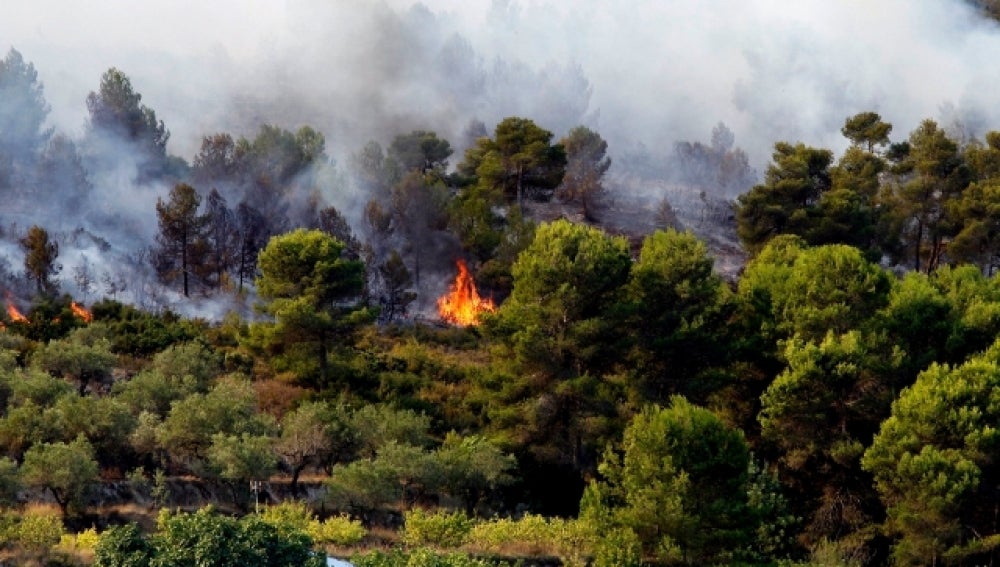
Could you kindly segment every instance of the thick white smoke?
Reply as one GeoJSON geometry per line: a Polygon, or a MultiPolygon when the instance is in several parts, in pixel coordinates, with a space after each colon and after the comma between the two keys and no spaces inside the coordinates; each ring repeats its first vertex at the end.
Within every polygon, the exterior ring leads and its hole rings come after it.
{"type": "MultiPolygon", "coordinates": [[[[95,88],[100,74],[112,65],[122,68],[173,133],[171,151],[190,160],[203,134],[220,130],[251,134],[259,121],[309,122],[326,134],[332,153],[355,150],[369,138],[395,135],[380,129],[418,124],[456,130],[469,116],[450,116],[448,111],[475,111],[487,124],[507,113],[579,113],[580,100],[543,100],[546,93],[561,95],[574,88],[571,69],[577,68],[593,90],[583,112],[611,142],[611,150],[638,140],[653,148],[682,139],[704,139],[718,121],[726,122],[758,168],[765,163],[775,140],[800,140],[817,145],[840,146],[839,128],[846,116],[874,108],[896,125],[896,138],[902,138],[924,118],[972,118],[971,133],[998,126],[1000,107],[991,101],[1000,72],[991,62],[1000,51],[1000,32],[961,0],[800,1],[757,0],[577,2],[430,0],[414,7],[412,1],[354,2],[328,0],[171,2],[16,0],[6,3],[0,26],[0,44],[16,46],[40,70],[57,128],[70,134],[79,133],[85,120],[84,96],[95,88]],[[495,77],[498,60],[509,69],[508,81],[495,77]],[[538,93],[538,81],[553,81],[538,93]],[[491,80],[494,92],[482,94],[491,80]],[[457,59],[443,66],[441,57],[457,59]],[[534,100],[517,100],[520,92],[534,100]]],[[[567,117],[531,116],[560,135],[567,117]]]]}
{"type": "MultiPolygon", "coordinates": [[[[221,132],[252,137],[263,122],[294,130],[306,123],[326,135],[328,154],[339,168],[370,139],[386,145],[394,136],[417,128],[435,130],[461,150],[463,129],[475,118],[489,127],[507,115],[527,116],[560,136],[581,122],[603,134],[614,157],[644,146],[653,160],[666,160],[678,140],[706,141],[715,124],[725,122],[758,171],[765,167],[775,140],[798,141],[839,151],[845,144],[839,131],[846,116],[873,109],[894,125],[893,140],[902,140],[925,118],[935,118],[957,135],[976,137],[1000,126],[1000,105],[995,102],[1000,68],[992,64],[1000,50],[1000,29],[962,0],[804,0],[546,1],[382,0],[212,0],[66,2],[61,0],[8,0],[0,18],[0,57],[12,46],[37,67],[51,111],[49,121],[56,130],[78,141],[86,137],[86,98],[109,67],[119,67],[172,133],[167,151],[191,161],[205,135],[221,132]]],[[[112,256],[104,261],[118,267],[151,241],[155,228],[154,201],[169,188],[135,185],[132,158],[124,153],[116,168],[90,174],[95,202],[89,204],[85,226],[114,244],[112,256]]],[[[321,187],[328,202],[355,216],[363,201],[340,182],[321,187]]],[[[63,279],[86,258],[104,271],[99,252],[69,242],[63,279]]],[[[138,302],[157,293],[147,274],[137,272],[129,288],[138,302]]],[[[23,216],[22,226],[36,219],[58,230],[71,230],[73,222],[56,224],[41,210],[23,216]]]]}

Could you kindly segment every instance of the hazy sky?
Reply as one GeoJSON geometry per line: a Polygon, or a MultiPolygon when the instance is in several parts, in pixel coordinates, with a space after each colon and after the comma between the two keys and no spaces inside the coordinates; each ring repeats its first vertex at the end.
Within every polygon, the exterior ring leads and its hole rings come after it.
{"type": "MultiPolygon", "coordinates": [[[[420,125],[421,117],[453,136],[471,109],[489,124],[500,112],[554,113],[572,72],[539,87],[551,69],[578,68],[591,89],[585,116],[612,142],[612,153],[639,141],[656,148],[680,139],[706,141],[714,124],[723,120],[760,168],[776,139],[840,148],[839,128],[847,115],[875,109],[896,126],[893,139],[903,139],[924,117],[949,122],[958,115],[974,135],[1000,126],[1000,31],[957,0],[647,0],[501,1],[427,0],[419,10],[409,0],[211,0],[134,1],[6,0],[0,22],[0,48],[14,47],[37,66],[52,108],[50,119],[60,130],[78,136],[86,119],[85,97],[110,65],[121,68],[172,132],[170,150],[190,160],[204,134],[222,130],[251,134],[263,120],[294,128],[307,121],[326,133],[332,150],[351,151],[373,136],[391,140],[391,124],[420,125]],[[489,75],[498,59],[522,66],[538,75],[508,81],[503,101],[480,93],[474,104],[463,104],[459,82],[429,71],[446,40],[457,37],[473,50],[467,61],[489,75]]],[[[544,114],[528,116],[556,131],[563,124],[548,125],[544,114]]]]}

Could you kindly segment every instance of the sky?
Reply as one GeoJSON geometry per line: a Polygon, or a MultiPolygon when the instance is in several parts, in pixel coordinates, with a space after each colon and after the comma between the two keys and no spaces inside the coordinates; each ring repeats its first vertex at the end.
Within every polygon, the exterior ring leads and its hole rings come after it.
{"type": "Polygon", "coordinates": [[[575,121],[596,128],[608,141],[613,155],[641,145],[663,155],[678,140],[707,141],[714,124],[725,122],[758,169],[763,169],[775,141],[798,141],[839,150],[845,145],[839,131],[846,116],[873,109],[894,125],[893,140],[902,140],[926,117],[974,136],[999,127],[1000,31],[959,0],[693,0],[651,1],[429,0],[416,6],[411,0],[151,0],[7,0],[0,21],[0,49],[15,48],[38,69],[51,110],[52,125],[71,136],[81,136],[86,122],[85,96],[97,87],[101,73],[113,65],[123,70],[172,133],[170,151],[190,161],[205,134],[221,131],[250,135],[265,121],[293,129],[308,123],[325,133],[334,159],[359,149],[370,138],[384,143],[410,127],[432,128],[455,140],[472,118],[491,126],[508,113],[524,114],[561,136],[575,121]]]}

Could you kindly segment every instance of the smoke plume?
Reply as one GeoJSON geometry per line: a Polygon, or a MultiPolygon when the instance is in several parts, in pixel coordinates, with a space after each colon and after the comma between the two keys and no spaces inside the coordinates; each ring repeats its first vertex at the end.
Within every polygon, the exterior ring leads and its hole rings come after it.
{"type": "MultiPolygon", "coordinates": [[[[344,179],[351,157],[372,139],[386,146],[393,136],[419,129],[436,131],[456,148],[453,165],[469,142],[463,134],[475,119],[491,127],[507,115],[527,116],[559,137],[583,123],[606,138],[616,171],[641,160],[667,178],[678,141],[699,141],[709,147],[713,129],[723,123],[758,172],[764,169],[775,141],[803,142],[840,151],[846,144],[839,131],[846,116],[873,109],[894,125],[893,140],[901,140],[925,118],[936,118],[953,134],[968,139],[1000,127],[1000,106],[992,100],[1000,79],[1000,68],[990,64],[1000,50],[1000,29],[963,0],[802,1],[746,0],[604,2],[597,0],[571,2],[495,0],[491,3],[454,0],[350,2],[322,0],[108,1],[11,0],[0,19],[0,49],[15,48],[36,68],[50,110],[45,124],[48,150],[71,172],[76,146],[90,147],[86,99],[108,67],[120,68],[170,131],[167,153],[191,162],[205,136],[223,132],[251,138],[265,122],[293,131],[306,124],[325,135],[327,160],[310,176],[325,204],[339,208],[357,230],[366,198],[344,179]]],[[[134,301],[177,303],[152,285],[142,255],[155,233],[155,200],[169,192],[169,185],[142,181],[143,156],[126,145],[102,149],[115,158],[99,162],[80,156],[87,178],[53,184],[53,198],[38,203],[0,206],[3,223],[23,228],[37,222],[57,232],[63,243],[64,283],[84,264],[99,274],[132,266],[126,291],[134,301]]],[[[7,259],[16,270],[19,252],[10,249],[7,259]]]]}

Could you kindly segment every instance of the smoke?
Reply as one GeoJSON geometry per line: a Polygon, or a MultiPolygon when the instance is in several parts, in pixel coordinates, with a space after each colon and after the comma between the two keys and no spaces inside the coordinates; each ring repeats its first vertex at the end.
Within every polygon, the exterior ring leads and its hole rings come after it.
{"type": "MultiPolygon", "coordinates": [[[[846,144],[839,131],[846,116],[873,109],[894,125],[893,140],[902,140],[925,118],[936,118],[951,132],[968,139],[1000,127],[1000,107],[993,99],[1000,81],[1000,68],[990,64],[1000,49],[1000,30],[962,0],[862,0],[781,2],[777,0],[641,1],[636,2],[500,0],[491,2],[386,0],[373,2],[338,0],[234,0],[165,2],[15,0],[5,3],[0,25],[0,50],[12,45],[36,66],[50,110],[47,124],[79,144],[87,135],[86,97],[109,67],[119,67],[171,132],[167,151],[191,162],[204,136],[220,132],[252,138],[263,122],[292,130],[307,124],[325,134],[330,161],[312,179],[326,203],[342,209],[357,229],[365,197],[343,178],[349,156],[374,139],[384,146],[396,135],[416,129],[435,130],[458,150],[451,163],[461,160],[466,128],[476,119],[491,127],[507,115],[527,116],[560,137],[575,125],[585,124],[605,137],[617,169],[642,152],[649,163],[668,164],[677,141],[707,141],[714,127],[724,122],[754,169],[763,171],[775,141],[803,142],[840,151],[846,144]]],[[[29,210],[6,211],[23,227],[35,221],[67,233],[81,226],[111,244],[111,255],[82,247],[65,255],[63,279],[87,257],[98,272],[142,261],[136,251],[151,244],[156,224],[153,205],[170,187],[140,181],[143,158],[126,147],[107,150],[117,157],[104,168],[88,163],[89,205],[76,212],[58,208],[59,197],[29,210]],[[80,222],[66,220],[69,212],[80,213],[80,222]]],[[[147,275],[136,275],[130,293],[154,301],[147,275]]]]}

